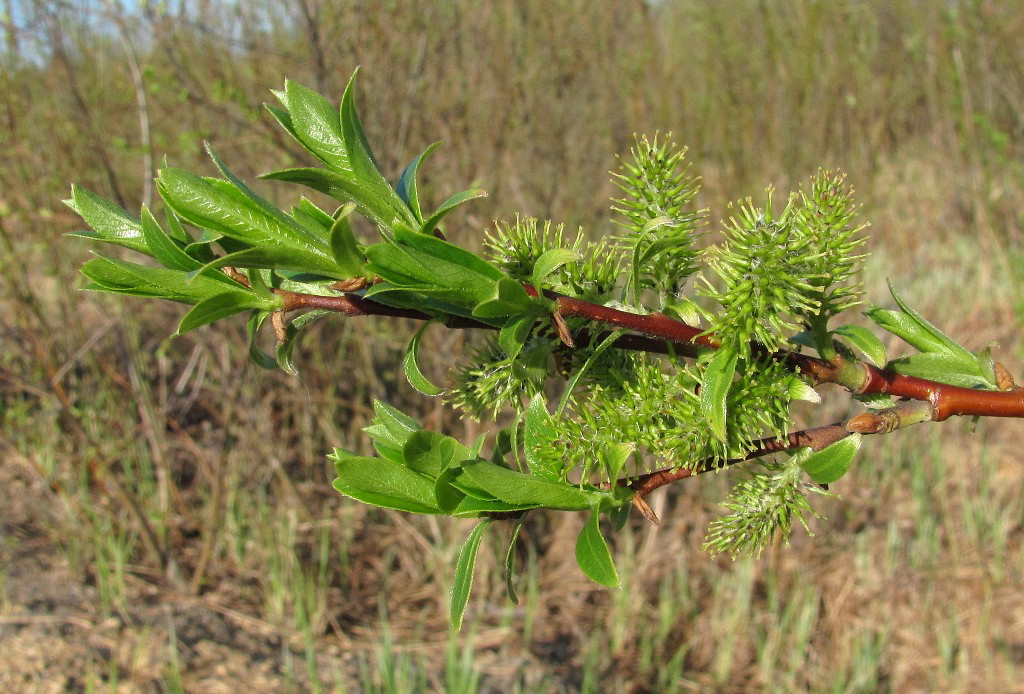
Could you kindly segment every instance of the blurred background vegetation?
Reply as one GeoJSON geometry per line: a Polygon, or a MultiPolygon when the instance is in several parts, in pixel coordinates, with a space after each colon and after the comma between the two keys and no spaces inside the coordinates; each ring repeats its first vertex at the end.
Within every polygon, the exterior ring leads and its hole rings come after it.
{"type": "MultiPolygon", "coordinates": [[[[167,342],[183,307],[79,293],[85,245],[61,235],[82,225],[61,203],[73,181],[135,210],[154,195],[148,179],[163,160],[210,175],[204,140],[243,178],[297,162],[295,148],[260,107],[288,76],[337,100],[353,68],[361,64],[357,98],[367,133],[385,172],[392,176],[429,143],[445,141],[425,169],[424,193],[435,202],[473,183],[491,192],[447,226],[449,238],[475,248],[493,219],[524,213],[609,234],[609,172],[637,133],[672,132],[704,178],[703,201],[717,221],[733,199],[792,189],[821,166],[845,169],[873,226],[864,280],[868,300],[887,306],[886,276],[931,320],[975,350],[995,341],[1011,372],[1022,373],[1020,269],[1024,190],[1024,4],[979,0],[696,1],[528,0],[294,0],[122,2],[115,0],[3,0],[0,85],[0,681],[5,691],[307,691],[803,691],[1009,690],[1024,681],[1024,425],[1016,421],[949,422],[867,442],[855,472],[835,486],[812,530],[754,560],[711,559],[698,548],[731,475],[687,481],[652,497],[660,528],[635,519],[614,545],[625,586],[602,591],[577,572],[570,549],[582,519],[571,514],[531,515],[519,551],[521,605],[508,604],[497,561],[484,552],[463,634],[449,634],[444,619],[454,557],[470,523],[371,510],[334,494],[325,453],[334,445],[366,452],[365,426],[374,396],[420,416],[426,426],[470,437],[481,429],[404,385],[399,364],[410,325],[379,318],[326,321],[299,347],[299,379],[261,371],[247,360],[243,324],[236,320],[167,342]]],[[[425,372],[440,383],[465,335],[435,331],[425,372]]],[[[284,203],[300,192],[269,182],[258,190],[284,203]]],[[[853,411],[841,395],[815,421],[853,411]]]]}

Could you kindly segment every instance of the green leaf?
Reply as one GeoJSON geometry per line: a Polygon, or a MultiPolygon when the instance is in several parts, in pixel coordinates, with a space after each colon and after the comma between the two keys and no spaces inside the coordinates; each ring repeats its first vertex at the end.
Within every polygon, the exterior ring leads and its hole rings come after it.
{"type": "Polygon", "coordinates": [[[714,436],[724,443],[728,443],[727,434],[727,397],[732,384],[739,353],[733,348],[723,346],[717,350],[709,362],[704,374],[700,392],[700,402],[701,410],[714,436]]]}
{"type": "Polygon", "coordinates": [[[490,521],[483,521],[475,526],[469,535],[459,554],[455,570],[450,607],[450,623],[452,628],[457,631],[461,629],[465,610],[471,590],[476,559],[484,532],[490,521]]]}
{"type": "Polygon", "coordinates": [[[288,111],[287,118],[280,112],[271,111],[288,132],[326,165],[329,170],[309,169],[294,169],[265,174],[263,178],[303,183],[340,200],[356,202],[361,212],[383,226],[390,226],[395,219],[416,225],[420,221],[387,182],[380,170],[367,141],[355,108],[354,93],[356,73],[352,74],[337,111],[320,94],[289,80],[281,97],[288,111]]]}
{"type": "Polygon", "coordinates": [[[422,336],[431,323],[427,322],[423,324],[410,340],[406,348],[403,361],[406,375],[409,382],[415,389],[425,395],[433,396],[440,395],[443,391],[428,380],[420,369],[417,362],[417,355],[422,336]]]}
{"type": "Polygon", "coordinates": [[[166,268],[154,267],[103,257],[98,257],[86,262],[81,269],[82,274],[94,282],[86,288],[136,296],[164,298],[193,304],[220,293],[231,292],[251,299],[254,307],[271,309],[280,306],[280,299],[273,297],[260,297],[219,272],[192,278],[190,273],[166,268]]]}
{"type": "MultiPolygon", "coordinates": [[[[169,268],[189,272],[201,268],[204,264],[190,256],[173,240],[162,230],[148,208],[142,206],[141,225],[142,234],[151,256],[163,265],[169,268]]],[[[173,213],[169,216],[174,217],[173,213]]]]}
{"type": "Polygon", "coordinates": [[[362,268],[366,261],[352,230],[347,216],[355,209],[354,203],[348,203],[339,211],[330,228],[329,234],[331,250],[335,260],[341,272],[347,273],[352,277],[358,277],[362,275],[362,268]]]}
{"type": "Polygon", "coordinates": [[[610,334],[596,347],[587,360],[576,372],[569,380],[564,390],[558,406],[555,412],[555,417],[560,417],[567,405],[571,397],[573,390],[578,382],[596,361],[602,353],[612,345],[625,330],[619,329],[610,334]]]}
{"type": "Polygon", "coordinates": [[[344,280],[348,274],[340,271],[333,259],[327,239],[313,236],[303,226],[240,185],[217,179],[204,179],[179,169],[164,168],[157,177],[157,187],[167,206],[192,225],[210,230],[241,244],[228,244],[224,238],[218,239],[228,253],[252,247],[279,268],[323,274],[344,280]]]}
{"type": "Polygon", "coordinates": [[[335,449],[331,456],[338,476],[333,483],[334,488],[342,494],[362,502],[384,508],[423,514],[437,514],[442,513],[436,502],[434,482],[399,463],[383,458],[357,456],[341,449],[335,449]]]}
{"type": "MultiPolygon", "coordinates": [[[[496,268],[477,256],[445,241],[410,230],[398,224],[394,230],[394,241],[375,244],[367,247],[364,252],[371,262],[366,269],[376,274],[391,285],[469,307],[491,300],[495,294],[495,285],[504,275],[496,268]]],[[[366,292],[366,298],[387,290],[377,285],[366,292]]]]}
{"type": "Polygon", "coordinates": [[[359,212],[382,227],[389,228],[398,220],[408,224],[417,224],[412,213],[385,182],[383,189],[379,186],[367,187],[353,178],[332,171],[309,167],[295,167],[260,174],[260,179],[294,183],[304,185],[342,202],[354,202],[359,212]]]}
{"type": "Polygon", "coordinates": [[[498,318],[522,313],[526,311],[531,313],[523,320],[529,320],[531,325],[536,314],[543,312],[536,300],[529,296],[520,283],[507,277],[502,277],[494,283],[491,295],[472,308],[472,316],[482,318],[498,318]]]}
{"type": "Polygon", "coordinates": [[[809,455],[799,462],[801,467],[817,484],[829,484],[837,480],[846,474],[861,444],[862,438],[861,434],[852,434],[845,438],[809,455]]]}
{"type": "Polygon", "coordinates": [[[422,224],[423,220],[420,203],[418,198],[417,179],[418,170],[423,162],[441,143],[436,142],[430,145],[410,163],[404,169],[395,186],[396,191],[413,213],[417,221],[422,224]]]}
{"type": "Polygon", "coordinates": [[[480,189],[471,189],[451,196],[427,219],[423,223],[420,228],[421,232],[425,235],[431,235],[443,217],[444,217],[458,206],[470,200],[487,196],[487,191],[480,189]]]}
{"type": "Polygon", "coordinates": [[[375,417],[371,424],[362,430],[370,436],[378,452],[382,455],[381,447],[401,452],[410,436],[421,429],[420,424],[397,409],[378,400],[374,400],[375,417]]]}
{"type": "Polygon", "coordinates": [[[199,302],[191,309],[185,315],[181,320],[175,334],[180,335],[207,324],[249,309],[269,308],[253,294],[248,295],[230,292],[225,292],[210,297],[199,302]]]}
{"type": "Polygon", "coordinates": [[[891,281],[887,279],[887,284],[894,299],[904,313],[912,319],[919,329],[917,332],[919,343],[907,341],[921,351],[945,351],[958,354],[970,353],[934,326],[906,304],[896,292],[891,281]],[[941,349],[927,349],[928,343],[936,343],[941,345],[941,349]],[[924,339],[925,333],[931,339],[924,339]]]}
{"type": "Polygon", "coordinates": [[[285,329],[285,339],[278,344],[275,357],[278,365],[282,370],[291,375],[297,375],[297,371],[294,366],[293,361],[294,346],[301,331],[309,325],[333,314],[326,310],[315,310],[306,312],[289,322],[285,329]]]}
{"type": "Polygon", "coordinates": [[[498,341],[499,346],[509,359],[515,359],[522,349],[530,335],[532,329],[535,323],[535,318],[531,316],[525,316],[520,318],[514,318],[500,330],[498,341]]]}
{"type": "Polygon", "coordinates": [[[525,413],[524,428],[523,449],[527,467],[532,475],[553,481],[559,480],[562,468],[560,461],[544,459],[538,452],[539,448],[557,437],[557,429],[551,416],[547,410],[543,393],[537,393],[531,400],[525,413]]]}
{"type": "Polygon", "coordinates": [[[445,469],[435,480],[435,495],[438,507],[443,514],[452,514],[458,509],[462,501],[468,496],[453,483],[459,472],[458,466],[445,469]]]}
{"type": "Polygon", "coordinates": [[[867,357],[870,362],[881,369],[886,363],[887,359],[884,347],[880,339],[870,331],[865,328],[854,325],[843,325],[833,331],[837,335],[841,336],[867,357]]]}
{"type": "Polygon", "coordinates": [[[254,310],[247,322],[247,333],[249,337],[249,354],[252,361],[262,368],[269,370],[277,368],[277,363],[275,359],[260,348],[257,343],[258,335],[259,330],[265,320],[272,312],[265,310],[254,310]]]}
{"type": "Polygon", "coordinates": [[[84,220],[92,230],[91,232],[72,232],[68,235],[119,245],[149,255],[148,247],[142,235],[141,224],[113,202],[103,198],[79,186],[72,184],[72,198],[63,202],[84,220]]]}
{"type": "Polygon", "coordinates": [[[576,561],[585,575],[598,584],[611,588],[618,588],[621,584],[607,544],[599,529],[599,514],[596,508],[590,511],[588,520],[578,537],[575,549],[576,561]]]}
{"type": "Polygon", "coordinates": [[[981,372],[976,356],[966,363],[958,355],[934,352],[913,354],[890,361],[887,367],[902,375],[917,377],[966,388],[987,387],[994,387],[994,383],[989,383],[981,372]]]}
{"type": "MultiPolygon", "coordinates": [[[[525,511],[537,508],[537,504],[511,504],[497,499],[482,499],[476,496],[468,495],[461,499],[455,508],[450,511],[450,515],[463,518],[469,517],[474,518],[491,513],[505,513],[525,511]]],[[[462,487],[458,488],[464,491],[462,487]]]]}
{"type": "Polygon", "coordinates": [[[565,248],[551,248],[541,254],[534,265],[532,275],[532,284],[539,294],[542,290],[542,286],[547,277],[564,265],[571,262],[579,260],[580,256],[578,252],[565,248]]]}
{"type": "Polygon", "coordinates": [[[993,350],[997,345],[993,343],[976,353],[979,374],[990,388],[998,388],[997,379],[995,371],[995,361],[993,355],[993,350]]]}
{"type": "Polygon", "coordinates": [[[504,564],[504,571],[507,593],[510,601],[515,605],[519,604],[518,598],[514,586],[514,571],[515,549],[518,536],[525,520],[525,516],[519,516],[515,521],[513,526],[504,564]]]}
{"type": "Polygon", "coordinates": [[[636,449],[636,445],[632,443],[609,443],[604,444],[601,448],[599,454],[607,478],[613,482],[617,480],[629,457],[636,449]]]}
{"type": "Polygon", "coordinates": [[[449,468],[474,457],[467,448],[455,439],[436,432],[425,430],[419,430],[412,433],[407,439],[402,450],[405,465],[415,471],[435,479],[449,468]]]}
{"type": "Polygon", "coordinates": [[[285,80],[284,103],[287,109],[289,129],[306,149],[333,169],[351,170],[347,148],[337,112],[325,98],[316,92],[290,80],[285,80]]]}
{"type": "Polygon", "coordinates": [[[467,478],[472,485],[509,504],[526,506],[533,505],[566,510],[584,510],[608,495],[597,490],[585,490],[566,482],[558,482],[527,475],[484,461],[474,461],[463,464],[460,479],[467,478]]]}

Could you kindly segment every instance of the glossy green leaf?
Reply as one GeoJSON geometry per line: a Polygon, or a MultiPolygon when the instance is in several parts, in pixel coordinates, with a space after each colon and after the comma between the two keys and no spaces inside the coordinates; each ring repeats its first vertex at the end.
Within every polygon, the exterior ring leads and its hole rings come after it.
{"type": "Polygon", "coordinates": [[[453,438],[436,432],[425,430],[414,431],[407,439],[403,447],[403,457],[406,466],[415,471],[435,479],[452,466],[473,458],[468,448],[453,438]]]}
{"type": "Polygon", "coordinates": [[[716,351],[709,362],[705,371],[700,391],[700,404],[702,413],[713,435],[721,441],[727,443],[727,397],[733,381],[738,357],[737,350],[727,347],[722,347],[716,351]]]}
{"type": "Polygon", "coordinates": [[[471,590],[476,559],[484,532],[489,524],[488,520],[484,521],[475,526],[469,535],[459,554],[455,570],[450,607],[450,626],[457,631],[461,629],[465,610],[471,590]]]}
{"type": "Polygon", "coordinates": [[[335,260],[341,272],[347,273],[354,278],[362,275],[362,268],[366,261],[352,230],[347,216],[355,209],[354,203],[349,203],[340,210],[331,225],[329,233],[331,249],[335,260]]]}
{"type": "Polygon", "coordinates": [[[442,513],[436,503],[433,481],[409,469],[403,465],[383,458],[357,456],[336,448],[331,456],[338,476],[333,483],[334,488],[342,494],[365,503],[385,508],[415,513],[432,514],[442,513]]]}
{"type": "MultiPolygon", "coordinates": [[[[410,290],[469,307],[492,299],[495,293],[495,283],[504,276],[499,270],[479,257],[443,240],[421,234],[398,225],[395,229],[393,242],[378,243],[367,247],[364,252],[370,261],[367,270],[376,274],[392,286],[410,290]]],[[[367,298],[383,292],[377,285],[366,292],[367,298]]]]}
{"type": "Polygon", "coordinates": [[[821,450],[810,454],[804,459],[800,461],[801,468],[816,482],[820,484],[829,484],[837,480],[846,474],[861,444],[862,438],[861,434],[852,434],[832,444],[821,450]]]}
{"type": "Polygon", "coordinates": [[[440,395],[443,391],[432,383],[421,371],[417,361],[417,355],[422,337],[431,323],[427,322],[420,327],[410,340],[406,348],[403,361],[405,371],[408,381],[416,390],[425,395],[433,396],[440,395]]]}
{"type": "Polygon", "coordinates": [[[514,318],[499,331],[498,345],[509,359],[515,359],[522,349],[530,335],[536,319],[530,315],[519,318],[514,318]]]}
{"type": "Polygon", "coordinates": [[[148,209],[143,205],[141,217],[141,227],[143,237],[149,250],[149,254],[160,263],[169,268],[189,272],[200,268],[204,264],[184,252],[183,247],[169,237],[161,228],[159,224],[148,209]]]}
{"type": "Polygon", "coordinates": [[[370,437],[379,451],[382,446],[401,452],[412,433],[422,430],[420,425],[407,415],[393,407],[375,399],[373,403],[375,416],[370,425],[362,429],[370,437]]]}
{"type": "Polygon", "coordinates": [[[425,159],[442,143],[436,142],[430,145],[410,163],[404,169],[395,186],[396,191],[413,213],[417,222],[422,223],[423,219],[421,208],[418,196],[417,175],[420,167],[425,159]]]}
{"type": "Polygon", "coordinates": [[[464,476],[474,485],[501,500],[513,505],[534,505],[567,510],[583,510],[600,501],[606,494],[596,490],[585,490],[566,482],[558,482],[527,475],[484,461],[475,461],[463,465],[460,478],[464,476]]]}
{"type": "Polygon", "coordinates": [[[628,459],[636,451],[636,444],[620,442],[618,443],[607,443],[603,445],[599,453],[601,465],[604,469],[606,478],[612,480],[618,479],[628,459]]]}
{"type": "Polygon", "coordinates": [[[567,406],[574,390],[577,384],[605,350],[611,347],[614,342],[623,334],[624,330],[617,330],[610,334],[596,347],[587,360],[573,375],[569,380],[564,390],[558,406],[555,412],[555,417],[560,417],[567,406]]]}
{"type": "Polygon", "coordinates": [[[338,113],[324,97],[312,90],[290,80],[285,80],[284,103],[287,109],[289,129],[304,147],[332,169],[351,170],[348,152],[338,113]]]}
{"type": "Polygon", "coordinates": [[[987,387],[995,387],[982,374],[976,357],[965,363],[959,355],[944,353],[918,353],[895,359],[888,364],[889,368],[898,373],[966,388],[987,387]]]}
{"type": "Polygon", "coordinates": [[[526,318],[531,324],[536,315],[543,312],[536,300],[530,297],[520,283],[507,277],[502,277],[493,283],[490,296],[473,307],[472,316],[482,318],[497,318],[529,312],[526,318]]]}
{"type": "Polygon", "coordinates": [[[67,235],[115,244],[140,252],[148,254],[148,247],[143,237],[140,221],[131,216],[112,201],[103,198],[78,185],[72,185],[72,197],[63,202],[81,217],[92,230],[85,232],[72,232],[67,235]]]}
{"type": "MultiPolygon", "coordinates": [[[[97,257],[86,262],[80,270],[94,284],[86,288],[144,297],[157,297],[193,304],[220,293],[233,292],[243,296],[254,296],[250,291],[220,273],[213,273],[209,276],[203,275],[193,278],[183,271],[143,265],[105,257],[97,257]]],[[[260,299],[266,302],[264,308],[277,308],[280,299],[260,299]]]]}
{"type": "Polygon", "coordinates": [[[866,356],[871,363],[878,367],[884,367],[887,359],[884,347],[880,339],[867,329],[857,325],[844,325],[832,331],[846,340],[858,350],[866,356]]]}
{"type": "Polygon", "coordinates": [[[456,508],[450,511],[450,515],[462,518],[473,518],[480,517],[485,514],[517,512],[529,510],[539,507],[535,504],[511,504],[497,499],[484,499],[468,495],[461,499],[456,508]]]}
{"type": "Polygon", "coordinates": [[[354,202],[360,213],[383,227],[389,228],[396,220],[411,224],[417,223],[411,212],[385,183],[388,194],[379,187],[368,188],[352,178],[335,172],[317,168],[305,167],[295,167],[268,172],[260,175],[260,179],[288,182],[304,185],[342,202],[354,202]]]}
{"type": "Polygon", "coordinates": [[[183,316],[177,328],[176,335],[180,335],[207,324],[249,309],[267,309],[269,306],[261,306],[256,296],[230,292],[226,292],[209,297],[199,302],[183,316]]]}
{"type": "Polygon", "coordinates": [[[285,328],[285,339],[277,345],[275,357],[279,368],[291,375],[297,375],[297,371],[294,366],[293,359],[294,346],[303,329],[315,322],[332,315],[332,312],[325,310],[314,310],[302,314],[290,321],[285,328]]]}
{"type": "Polygon", "coordinates": [[[596,583],[611,588],[619,587],[620,581],[607,544],[599,528],[599,514],[597,509],[591,509],[588,520],[578,537],[575,549],[575,558],[583,573],[596,583]]]}
{"type": "Polygon", "coordinates": [[[545,459],[539,452],[542,446],[548,443],[557,437],[557,429],[551,416],[547,411],[545,399],[542,393],[537,393],[531,400],[526,411],[524,421],[523,450],[527,466],[532,475],[554,481],[559,479],[562,470],[561,461],[545,459]]]}
{"type": "Polygon", "coordinates": [[[441,512],[445,514],[452,514],[458,509],[462,501],[468,496],[453,483],[459,472],[458,467],[449,467],[442,472],[435,480],[435,494],[436,502],[441,512]]]}
{"type": "Polygon", "coordinates": [[[458,193],[453,195],[443,202],[441,206],[425,220],[421,226],[421,232],[425,235],[431,235],[437,226],[444,217],[460,205],[473,199],[487,196],[487,191],[480,189],[473,189],[458,193]]]}
{"type": "Polygon", "coordinates": [[[277,368],[277,363],[275,359],[260,348],[257,341],[259,331],[266,318],[271,315],[271,311],[261,310],[254,310],[247,322],[247,333],[249,337],[249,354],[252,361],[262,368],[269,370],[277,368]]]}
{"type": "Polygon", "coordinates": [[[532,275],[532,285],[540,294],[544,283],[551,274],[566,264],[579,260],[580,256],[578,252],[565,248],[551,248],[541,254],[534,264],[532,275]]]}
{"type": "Polygon", "coordinates": [[[228,245],[222,237],[219,242],[229,253],[252,246],[277,267],[318,273],[342,279],[346,276],[334,261],[326,238],[318,239],[310,235],[306,229],[280,212],[275,214],[268,211],[266,205],[255,202],[239,189],[228,182],[215,179],[204,179],[182,170],[168,168],[161,171],[157,179],[157,186],[167,206],[191,224],[207,229],[246,245],[241,247],[228,245]]]}
{"type": "Polygon", "coordinates": [[[512,530],[505,558],[504,567],[504,573],[508,598],[514,605],[518,605],[519,603],[514,584],[514,577],[515,549],[519,533],[525,520],[525,516],[521,516],[515,520],[512,530]]]}
{"type": "Polygon", "coordinates": [[[921,351],[945,351],[955,354],[970,353],[934,326],[906,304],[894,289],[891,281],[887,279],[887,284],[894,299],[904,314],[912,319],[919,329],[915,332],[918,342],[907,341],[921,351]],[[937,343],[941,348],[927,349],[929,343],[937,343]]]}

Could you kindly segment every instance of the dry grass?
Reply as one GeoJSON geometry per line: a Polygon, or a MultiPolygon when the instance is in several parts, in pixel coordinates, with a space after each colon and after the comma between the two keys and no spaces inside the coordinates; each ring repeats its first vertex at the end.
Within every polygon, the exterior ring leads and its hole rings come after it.
{"type": "MultiPolygon", "coordinates": [[[[71,180],[136,206],[144,193],[139,122],[123,45],[91,2],[71,11],[43,1],[20,11],[4,56],[0,155],[3,335],[0,353],[0,485],[0,684],[7,690],[336,691],[445,689],[451,691],[1008,691],[1020,686],[1024,649],[1024,472],[1018,421],[947,422],[868,442],[855,474],[836,485],[811,538],[801,532],[755,561],[711,560],[698,546],[728,482],[724,475],[682,483],[651,500],[664,523],[657,529],[636,520],[614,542],[625,585],[620,592],[599,591],[575,569],[570,548],[582,519],[564,513],[530,517],[519,552],[521,606],[506,602],[498,562],[485,552],[463,634],[447,633],[445,595],[466,522],[384,512],[350,502],[333,493],[324,453],[333,445],[365,451],[369,402],[378,397],[421,416],[426,425],[471,437],[480,427],[411,392],[399,375],[407,325],[371,320],[325,322],[300,347],[300,379],[262,372],[247,362],[242,326],[233,322],[165,343],[181,308],[75,292],[84,248],[59,236],[78,224],[59,204],[71,180]]],[[[607,233],[608,171],[635,131],[672,130],[690,149],[716,219],[729,201],[774,185],[788,190],[822,164],[847,169],[874,226],[865,284],[869,301],[887,304],[885,276],[923,313],[974,349],[996,340],[1010,370],[1020,373],[1022,170],[1024,11],[1011,3],[819,2],[710,4],[694,2],[420,2],[315,3],[318,31],[269,2],[196,4],[189,17],[152,17],[133,34],[147,89],[153,158],[209,172],[198,147],[204,138],[244,177],[291,162],[293,154],[258,106],[286,75],[337,96],[354,66],[361,63],[359,105],[385,171],[394,172],[435,138],[447,141],[427,168],[426,193],[436,199],[474,181],[492,192],[449,230],[461,243],[475,245],[492,218],[523,211],[607,233]]],[[[429,374],[440,381],[464,335],[436,332],[429,374]]],[[[829,414],[849,406],[838,396],[829,414]]],[[[272,196],[295,192],[264,185],[272,196]]]]}

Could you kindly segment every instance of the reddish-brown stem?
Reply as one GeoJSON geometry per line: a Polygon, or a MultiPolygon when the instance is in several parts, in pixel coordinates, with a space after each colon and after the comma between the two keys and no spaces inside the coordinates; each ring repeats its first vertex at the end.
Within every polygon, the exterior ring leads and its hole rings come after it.
{"type": "Polygon", "coordinates": [[[620,484],[627,484],[642,498],[662,486],[683,479],[778,452],[800,447],[810,447],[817,451],[848,436],[851,432],[842,424],[837,423],[791,433],[783,438],[767,438],[757,441],[749,453],[743,457],[724,461],[713,459],[706,460],[691,468],[663,469],[642,475],[631,481],[621,480],[620,484]]]}
{"type": "MultiPolygon", "coordinates": [[[[772,355],[812,378],[817,383],[836,383],[858,394],[883,394],[929,402],[933,409],[935,422],[957,415],[1007,417],[1024,417],[1024,389],[1018,388],[1005,391],[977,390],[953,386],[883,370],[863,362],[831,361],[791,352],[779,352],[772,355]]],[[[669,351],[669,343],[676,352],[685,356],[695,356],[700,350],[718,347],[714,339],[696,328],[661,314],[636,314],[564,296],[553,296],[555,309],[560,315],[584,318],[610,327],[627,329],[632,333],[623,336],[615,343],[616,347],[662,353],[669,351]]],[[[381,315],[428,321],[433,316],[417,310],[391,307],[352,295],[322,296],[279,291],[283,301],[282,310],[319,309],[339,312],[349,316],[381,315]]],[[[448,319],[445,324],[453,328],[495,328],[474,319],[455,316],[448,319]]],[[[590,336],[574,336],[580,344],[589,344],[590,336]]],[[[526,287],[532,295],[537,295],[532,287],[526,287]]]]}

